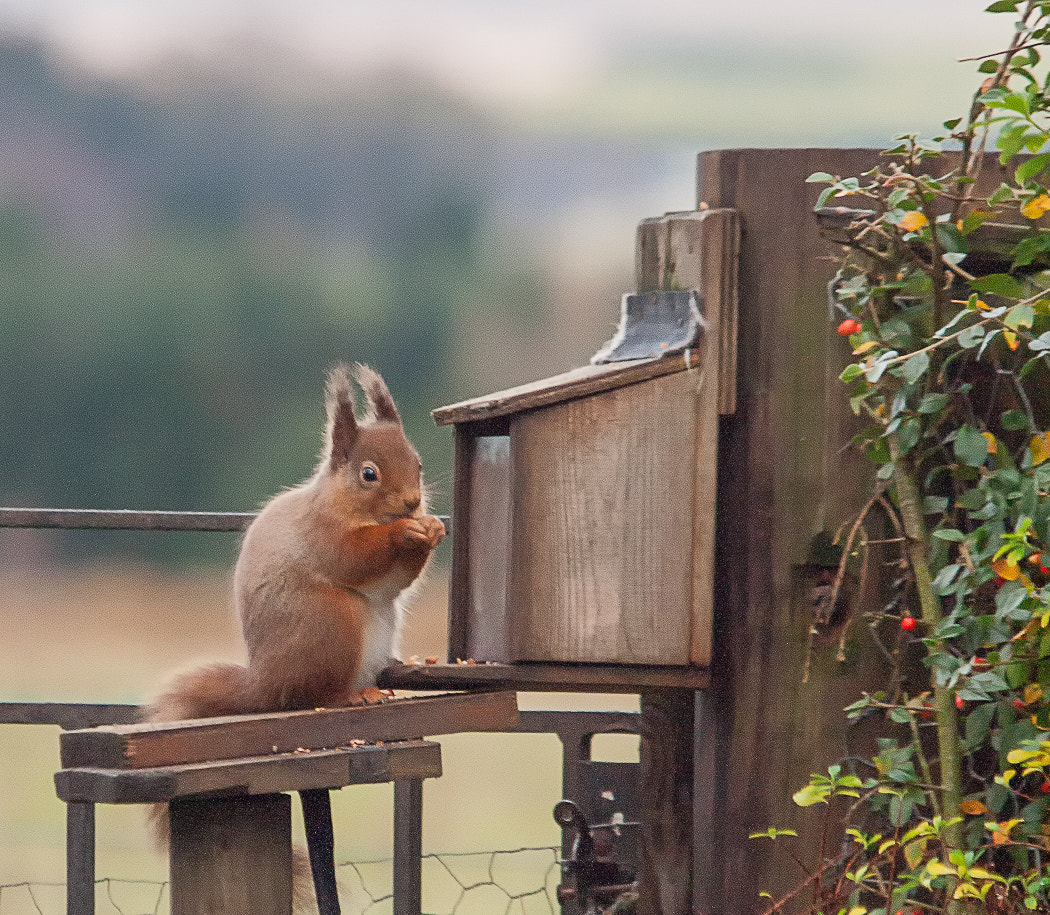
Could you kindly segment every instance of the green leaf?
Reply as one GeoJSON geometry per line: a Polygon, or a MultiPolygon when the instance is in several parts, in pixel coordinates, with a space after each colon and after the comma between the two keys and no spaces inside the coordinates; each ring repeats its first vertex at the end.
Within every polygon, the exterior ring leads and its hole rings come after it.
{"type": "Polygon", "coordinates": [[[805,179],[807,183],[819,183],[832,182],[836,180],[835,176],[825,172],[815,172],[805,179]]]}
{"type": "Polygon", "coordinates": [[[978,72],[983,73],[995,73],[998,69],[998,61],[994,59],[988,59],[981,63],[978,68],[978,72]]]}
{"type": "Polygon", "coordinates": [[[931,533],[933,537],[947,541],[956,542],[961,542],[966,540],[966,535],[962,532],[956,529],[950,528],[938,528],[931,533]]]}
{"type": "Polygon", "coordinates": [[[799,807],[806,807],[826,802],[831,790],[826,786],[821,786],[809,784],[793,794],[792,799],[799,807]]]}
{"type": "Polygon", "coordinates": [[[902,370],[904,378],[908,383],[913,384],[926,372],[929,366],[930,362],[928,354],[924,352],[919,352],[904,363],[902,370]]]}
{"type": "Polygon", "coordinates": [[[919,405],[918,410],[919,414],[931,414],[939,412],[950,403],[950,395],[938,393],[930,393],[925,395],[919,405]]]}
{"type": "Polygon", "coordinates": [[[1017,279],[1007,274],[990,274],[970,281],[969,285],[976,291],[982,293],[989,293],[1015,299],[1025,298],[1024,288],[1017,279]]]}
{"type": "Polygon", "coordinates": [[[1022,409],[1012,409],[1006,411],[1001,414],[1001,422],[1004,430],[1014,431],[1029,429],[1029,424],[1027,415],[1022,409]]]}
{"type": "Polygon", "coordinates": [[[1001,12],[1016,12],[1019,0],[997,0],[990,5],[985,11],[994,13],[1001,12]]]}
{"type": "Polygon", "coordinates": [[[933,580],[932,587],[936,594],[943,596],[949,592],[953,583],[961,568],[960,564],[951,564],[941,569],[933,580]]]}
{"type": "Polygon", "coordinates": [[[907,709],[897,707],[891,710],[889,716],[892,721],[899,724],[907,724],[910,720],[911,716],[907,709]]]}
{"type": "Polygon", "coordinates": [[[839,377],[841,381],[848,383],[853,381],[860,377],[864,374],[864,370],[862,366],[858,364],[851,364],[845,368],[839,377]]]}
{"type": "Polygon", "coordinates": [[[958,430],[954,444],[954,453],[959,462],[967,466],[979,467],[984,464],[988,456],[988,442],[980,431],[969,425],[963,425],[958,430]]]}
{"type": "Polygon", "coordinates": [[[916,418],[912,417],[904,421],[897,433],[898,444],[902,454],[909,452],[918,442],[921,437],[921,424],[916,418]]]}
{"type": "Polygon", "coordinates": [[[1009,310],[1003,320],[1006,326],[1015,330],[1021,327],[1031,328],[1034,318],[1034,310],[1032,305],[1024,304],[1019,304],[1009,310]]]}
{"type": "Polygon", "coordinates": [[[1016,180],[1020,185],[1039,174],[1050,162],[1050,153],[1042,153],[1027,160],[1017,167],[1015,174],[1016,180]]]}

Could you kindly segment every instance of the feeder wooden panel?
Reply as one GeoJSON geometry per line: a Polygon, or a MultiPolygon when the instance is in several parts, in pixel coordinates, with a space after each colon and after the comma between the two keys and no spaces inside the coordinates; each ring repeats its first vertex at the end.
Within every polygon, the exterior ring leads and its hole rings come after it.
{"type": "Polygon", "coordinates": [[[737,223],[733,210],[681,213],[643,222],[639,229],[638,292],[672,288],[696,289],[708,325],[702,340],[689,352],[588,367],[434,411],[435,421],[456,426],[453,566],[450,599],[450,656],[481,662],[703,667],[709,664],[718,416],[734,405],[737,223]]]}

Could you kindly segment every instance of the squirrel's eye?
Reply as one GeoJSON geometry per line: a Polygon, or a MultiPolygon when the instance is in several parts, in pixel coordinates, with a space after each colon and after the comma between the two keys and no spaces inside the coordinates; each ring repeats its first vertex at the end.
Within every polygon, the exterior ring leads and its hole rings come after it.
{"type": "Polygon", "coordinates": [[[367,462],[362,465],[360,472],[360,477],[361,481],[367,484],[373,484],[379,482],[379,472],[377,467],[371,462],[367,462]]]}

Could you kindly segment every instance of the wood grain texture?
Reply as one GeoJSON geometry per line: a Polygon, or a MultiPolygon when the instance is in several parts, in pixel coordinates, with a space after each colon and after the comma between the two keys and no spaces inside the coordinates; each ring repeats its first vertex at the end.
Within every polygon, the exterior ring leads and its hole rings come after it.
{"type": "MultiPolygon", "coordinates": [[[[863,749],[864,727],[846,728],[842,707],[883,681],[866,626],[851,627],[849,661],[839,664],[832,649],[815,655],[809,683],[801,682],[811,607],[793,599],[793,568],[806,560],[810,539],[824,528],[833,531],[850,519],[869,493],[870,472],[863,459],[844,449],[856,427],[837,376],[849,358],[848,344],[836,336],[828,314],[827,285],[834,271],[833,246],[822,240],[812,210],[821,188],[804,180],[815,171],[857,176],[879,162],[876,150],[742,150],[705,153],[700,158],[698,199],[716,208],[735,208],[741,221],[739,352],[736,412],[722,419],[720,435],[712,685],[700,702],[696,730],[698,757],[695,791],[694,911],[706,915],[753,915],[761,889],[777,895],[797,883],[798,867],[746,836],[771,825],[799,829],[798,850],[819,848],[818,817],[805,817],[791,801],[791,793],[845,752],[863,749]]],[[[869,563],[869,586],[874,599],[885,585],[881,563],[869,563]]],[[[995,185],[998,167],[990,156],[984,172],[995,185]]]]}
{"type": "Polygon", "coordinates": [[[735,411],[737,354],[739,221],[733,209],[710,210],[674,213],[641,222],[638,229],[636,253],[637,285],[641,291],[668,289],[697,289],[700,293],[708,329],[704,344],[704,367],[697,382],[694,499],[692,615],[689,652],[690,662],[703,667],[710,663],[713,595],[719,416],[735,411]]]}
{"type": "Polygon", "coordinates": [[[484,687],[530,691],[577,691],[635,693],[646,687],[704,689],[710,684],[710,673],[705,667],[664,665],[660,666],[609,664],[552,664],[519,662],[514,664],[477,664],[396,665],[386,668],[379,676],[380,685],[389,688],[412,689],[466,689],[484,687]]]}
{"type": "Polygon", "coordinates": [[[441,773],[440,745],[425,741],[393,741],[382,745],[257,756],[220,761],[134,769],[87,767],[61,769],[55,777],[57,795],[64,801],[87,801],[112,804],[166,802],[179,797],[207,794],[264,794],[286,791],[344,787],[349,785],[386,783],[399,778],[437,778],[441,773]]]}
{"type": "Polygon", "coordinates": [[[292,867],[290,797],[281,793],[254,797],[177,801],[171,805],[171,915],[290,915],[292,908],[292,867]]]}
{"type": "Polygon", "coordinates": [[[697,360],[695,351],[663,357],[581,367],[556,376],[434,410],[431,415],[439,425],[485,420],[556,404],[669,374],[683,371],[695,365],[697,360]]]}
{"type": "Polygon", "coordinates": [[[63,768],[133,769],[212,761],[345,746],[354,740],[394,740],[461,732],[510,730],[518,723],[516,697],[509,691],[489,692],[406,699],[378,705],[329,710],[246,715],[188,721],[104,727],[61,734],[60,740],[63,768]]]}
{"type": "Polygon", "coordinates": [[[688,664],[692,597],[694,469],[697,368],[515,416],[511,426],[513,498],[512,564],[509,599],[512,624],[512,650],[516,660],[664,664],[688,664]]]}

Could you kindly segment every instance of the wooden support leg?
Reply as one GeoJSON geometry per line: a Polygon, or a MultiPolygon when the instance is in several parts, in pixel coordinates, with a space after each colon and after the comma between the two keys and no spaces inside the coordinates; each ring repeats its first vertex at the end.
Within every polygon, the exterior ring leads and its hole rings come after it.
{"type": "Polygon", "coordinates": [[[394,781],[394,888],[393,915],[421,915],[421,902],[422,814],[423,810],[422,795],[423,779],[405,779],[394,781]]]}
{"type": "Polygon", "coordinates": [[[68,802],[67,807],[66,854],[67,876],[67,915],[94,915],[95,909],[95,808],[92,802],[68,802]]]}
{"type": "Polygon", "coordinates": [[[693,791],[694,761],[693,754],[694,692],[689,690],[650,690],[641,695],[641,802],[642,818],[640,852],[640,910],[643,915],[688,915],[692,912],[693,816],[693,791]]]}
{"type": "Polygon", "coordinates": [[[290,915],[292,908],[292,866],[290,798],[284,793],[216,799],[180,799],[171,802],[171,864],[171,915],[290,915]]]}
{"type": "Polygon", "coordinates": [[[329,789],[310,789],[299,791],[319,915],[340,915],[340,904],[338,896],[334,857],[334,838],[329,789]]]}

